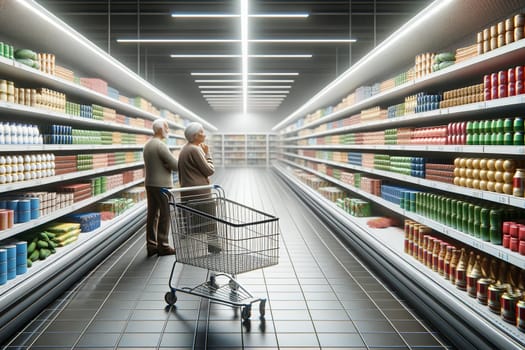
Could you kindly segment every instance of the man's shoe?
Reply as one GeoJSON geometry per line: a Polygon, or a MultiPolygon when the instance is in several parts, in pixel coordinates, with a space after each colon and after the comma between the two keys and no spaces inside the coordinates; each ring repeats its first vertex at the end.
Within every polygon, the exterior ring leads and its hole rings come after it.
{"type": "Polygon", "coordinates": [[[174,255],[175,253],[175,249],[171,247],[165,247],[158,249],[157,255],[158,254],[160,256],[170,255],[174,255]]]}
{"type": "Polygon", "coordinates": [[[213,245],[208,245],[208,252],[213,254],[217,254],[221,252],[222,250],[221,248],[213,245]]]}
{"type": "Polygon", "coordinates": [[[156,247],[148,247],[147,250],[147,256],[150,257],[154,255],[158,254],[158,251],[156,247]]]}

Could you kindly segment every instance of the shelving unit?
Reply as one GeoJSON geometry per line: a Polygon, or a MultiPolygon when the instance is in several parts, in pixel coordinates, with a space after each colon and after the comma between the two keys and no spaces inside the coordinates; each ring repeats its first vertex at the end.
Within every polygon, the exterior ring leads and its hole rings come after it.
{"type": "Polygon", "coordinates": [[[223,158],[223,136],[220,134],[213,134],[211,138],[211,143],[212,149],[211,149],[213,160],[215,166],[222,166],[224,161],[223,158]]]}
{"type": "MultiPolygon", "coordinates": [[[[0,184],[2,198],[20,191],[55,191],[56,185],[84,182],[88,179],[97,176],[119,174],[125,171],[143,169],[144,163],[137,155],[152,132],[150,128],[135,125],[147,125],[160,116],[92,90],[78,84],[21,64],[5,57],[0,57],[0,78],[14,82],[16,87],[45,88],[61,92],[66,95],[67,101],[113,109],[117,114],[124,115],[129,124],[91,119],[22,104],[0,101],[0,121],[12,124],[36,124],[42,134],[42,127],[53,124],[66,125],[78,130],[101,131],[119,133],[117,140],[131,134],[131,140],[123,139],[122,144],[0,144],[0,156],[19,155],[30,155],[41,152],[57,155],[89,155],[101,153],[113,154],[127,151],[125,163],[29,180],[0,184]]],[[[139,77],[34,2],[10,2],[2,5],[0,28],[3,36],[0,40],[19,47],[31,48],[36,51],[51,52],[56,54],[58,65],[65,61],[84,75],[107,79],[109,83],[127,93],[147,99],[157,108],[181,114],[183,118],[199,121],[209,130],[216,130],[213,126],[139,77]],[[15,31],[9,23],[21,19],[26,23],[23,29],[15,31]],[[55,38],[50,42],[46,36],[55,38]]],[[[58,287],[74,282],[77,276],[95,264],[145,223],[145,202],[139,202],[119,216],[102,224],[101,228],[85,234],[81,233],[78,241],[65,247],[60,248],[45,261],[38,261],[24,274],[18,276],[0,287],[0,342],[21,324],[29,319],[62,290],[58,287]]],[[[143,184],[144,178],[124,180],[124,184],[84,200],[80,200],[65,208],[57,209],[36,219],[0,231],[0,244],[19,239],[19,235],[59,219],[64,216],[92,206],[100,201],[111,198],[132,187],[143,184]]],[[[181,148],[185,140],[182,132],[186,120],[179,122],[167,119],[171,129],[167,145],[175,152],[181,148]]]]}
{"type": "Polygon", "coordinates": [[[254,167],[265,167],[269,166],[272,154],[271,153],[275,148],[270,147],[270,138],[275,134],[263,133],[226,133],[222,134],[214,134],[213,143],[214,147],[213,151],[214,160],[218,158],[222,159],[222,165],[229,167],[243,167],[247,166],[254,167]]]}
{"type": "MultiPolygon", "coordinates": [[[[326,217],[327,224],[345,233],[351,245],[363,253],[367,260],[379,270],[388,270],[391,275],[386,277],[408,296],[427,306],[425,313],[460,343],[466,341],[464,349],[481,340],[483,344],[479,348],[490,346],[494,348],[516,349],[525,347],[525,334],[490,311],[451,285],[403,252],[403,232],[389,229],[388,234],[382,234],[366,225],[366,219],[352,217],[293,176],[294,169],[314,175],[343,190],[350,196],[354,195],[366,199],[379,211],[408,219],[429,227],[439,236],[492,258],[496,258],[520,269],[525,269],[525,256],[504,247],[481,239],[409,210],[331,176],[331,171],[346,171],[372,177],[393,185],[405,186],[415,190],[446,196],[449,194],[489,206],[503,205],[520,210],[525,209],[525,198],[451,184],[374,168],[369,165],[354,165],[345,159],[345,152],[396,155],[394,156],[435,158],[452,165],[454,158],[485,158],[489,157],[519,160],[525,153],[525,145],[508,146],[492,145],[380,144],[368,140],[362,144],[344,144],[329,141],[335,136],[366,132],[381,132],[388,129],[430,126],[441,126],[445,123],[521,116],[525,102],[525,94],[401,116],[382,120],[366,121],[346,126],[341,121],[366,109],[378,106],[384,109],[402,103],[406,97],[425,91],[446,91],[484,82],[482,76],[524,64],[525,40],[520,40],[382,92],[343,108],[330,112],[308,123],[302,117],[321,107],[320,102],[309,102],[307,107],[301,107],[302,114],[296,112],[279,125],[280,145],[275,169],[322,217],[326,217]],[[340,152],[336,162],[331,152],[340,152]]],[[[365,60],[356,64],[352,74],[346,77],[348,86],[355,88],[381,81],[376,72],[370,73],[372,78],[366,76],[371,64],[365,60]]],[[[398,61],[403,54],[408,65],[420,51],[409,51],[398,54],[404,47],[396,45],[396,54],[391,47],[383,51],[383,55],[392,53],[398,61]]],[[[334,89],[331,84],[333,96],[330,104],[354,90],[334,89]]],[[[408,42],[424,34],[427,30],[413,30],[403,38],[408,42]]],[[[451,47],[464,33],[458,33],[441,43],[451,47]]],[[[327,87],[319,101],[330,101],[327,87]]],[[[458,7],[470,5],[457,3],[458,7]]],[[[389,72],[389,77],[399,72],[389,72]]],[[[438,16],[434,21],[444,20],[438,16]]],[[[472,33],[473,42],[476,33],[472,33]]],[[[430,48],[428,52],[439,48],[430,48]]]]}

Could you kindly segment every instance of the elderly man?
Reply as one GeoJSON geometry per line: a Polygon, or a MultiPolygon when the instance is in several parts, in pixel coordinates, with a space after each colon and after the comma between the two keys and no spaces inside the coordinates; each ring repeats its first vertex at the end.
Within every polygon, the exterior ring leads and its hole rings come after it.
{"type": "Polygon", "coordinates": [[[175,249],[169,246],[168,240],[170,223],[169,205],[164,195],[162,194],[161,189],[173,187],[172,172],[177,170],[178,166],[178,160],[170,151],[165,141],[168,138],[169,128],[167,121],[163,119],[156,119],[153,123],[152,127],[154,135],[144,146],[143,155],[145,166],[145,184],[147,196],[147,220],[146,231],[147,253],[149,257],[156,254],[160,256],[165,255],[174,255],[175,249]]]}

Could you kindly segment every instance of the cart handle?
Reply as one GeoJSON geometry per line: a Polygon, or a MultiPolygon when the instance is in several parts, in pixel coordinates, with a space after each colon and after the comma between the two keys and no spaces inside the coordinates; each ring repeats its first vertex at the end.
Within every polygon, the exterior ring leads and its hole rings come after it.
{"type": "Polygon", "coordinates": [[[213,189],[218,191],[220,196],[225,197],[225,192],[223,188],[219,185],[217,184],[209,184],[211,185],[193,186],[188,187],[172,188],[168,188],[164,187],[160,190],[164,193],[168,195],[175,193],[179,193],[193,191],[198,190],[213,189]]]}

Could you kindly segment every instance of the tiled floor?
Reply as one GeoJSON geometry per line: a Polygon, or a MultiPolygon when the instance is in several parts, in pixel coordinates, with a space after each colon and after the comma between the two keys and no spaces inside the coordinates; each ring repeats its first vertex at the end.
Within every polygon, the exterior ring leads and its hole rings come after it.
{"type": "MultiPolygon", "coordinates": [[[[265,319],[260,321],[257,306],[252,312],[251,321],[242,323],[238,312],[226,306],[179,292],[176,307],[168,307],[163,298],[168,289],[168,279],[175,257],[146,257],[144,233],[140,232],[43,312],[2,349],[99,349],[231,349],[412,349],[452,349],[412,311],[367,270],[303,205],[296,202],[296,196],[268,169],[221,169],[213,179],[226,189],[227,197],[274,214],[280,218],[281,236],[279,265],[239,275],[239,281],[256,296],[268,298],[265,319]]],[[[193,286],[207,279],[207,271],[195,267],[178,264],[178,286],[193,286]]]]}

